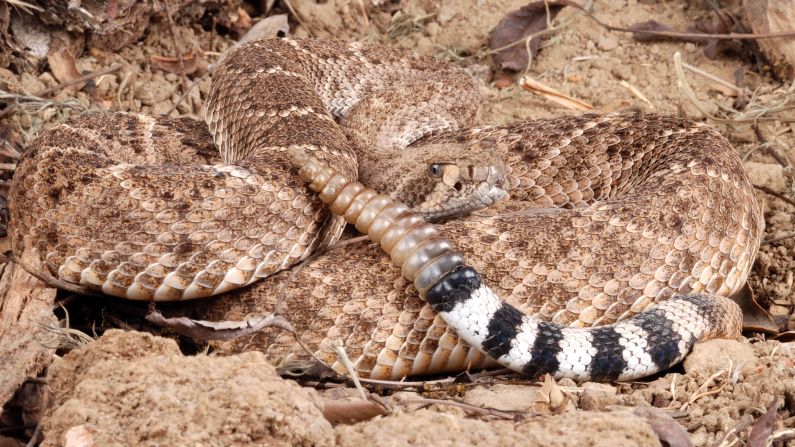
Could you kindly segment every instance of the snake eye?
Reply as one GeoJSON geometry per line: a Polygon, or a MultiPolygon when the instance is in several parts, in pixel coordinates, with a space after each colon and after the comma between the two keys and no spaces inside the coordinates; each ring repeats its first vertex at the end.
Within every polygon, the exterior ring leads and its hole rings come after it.
{"type": "Polygon", "coordinates": [[[443,174],[443,169],[441,165],[437,164],[430,164],[428,168],[428,173],[433,177],[439,177],[443,174]]]}

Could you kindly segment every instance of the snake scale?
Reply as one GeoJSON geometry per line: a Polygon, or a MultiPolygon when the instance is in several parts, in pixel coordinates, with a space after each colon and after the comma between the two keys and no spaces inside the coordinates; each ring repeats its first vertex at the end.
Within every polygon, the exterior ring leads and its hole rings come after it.
{"type": "MultiPolygon", "coordinates": [[[[630,379],[654,373],[680,360],[698,339],[738,335],[741,320],[737,306],[725,297],[742,287],[758,249],[763,220],[752,187],[732,146],[708,126],[682,119],[632,113],[555,118],[505,125],[472,127],[478,104],[477,86],[462,70],[451,64],[389,48],[322,40],[268,39],[235,48],[215,71],[204,126],[191,120],[118,113],[89,113],[49,130],[31,144],[15,174],[10,194],[10,235],[15,256],[32,252],[40,273],[54,277],[68,288],[85,288],[130,299],[171,301],[222,295],[188,305],[195,316],[225,318],[270,311],[279,305],[314,356],[343,371],[333,346],[340,339],[362,377],[390,378],[491,366],[498,362],[533,377],[546,373],[586,380],[630,379]],[[309,259],[293,277],[286,269],[338,240],[348,220],[380,244],[345,245],[309,259]],[[296,175],[296,162],[312,190],[296,175]],[[277,303],[278,291],[286,284],[284,300],[277,303]],[[436,226],[423,218],[444,219],[436,226]]],[[[294,358],[300,351],[290,336],[269,328],[228,349],[260,348],[273,357],[294,358]]]]}

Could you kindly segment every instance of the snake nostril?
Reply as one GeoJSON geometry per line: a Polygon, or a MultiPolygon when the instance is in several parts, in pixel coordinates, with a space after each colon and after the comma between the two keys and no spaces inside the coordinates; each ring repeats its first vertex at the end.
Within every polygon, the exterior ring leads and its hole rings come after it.
{"type": "Polygon", "coordinates": [[[454,189],[459,192],[462,191],[463,187],[463,184],[460,182],[456,182],[454,185],[454,189]]]}

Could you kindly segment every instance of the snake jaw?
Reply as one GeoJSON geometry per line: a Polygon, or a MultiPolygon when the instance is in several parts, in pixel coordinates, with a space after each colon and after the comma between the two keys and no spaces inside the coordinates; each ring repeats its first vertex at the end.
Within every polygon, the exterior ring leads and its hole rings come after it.
{"type": "Polygon", "coordinates": [[[419,203],[413,206],[413,211],[430,220],[457,216],[466,214],[489,207],[498,201],[509,197],[508,187],[510,183],[507,177],[507,170],[502,162],[498,160],[491,160],[487,162],[474,163],[470,160],[463,160],[458,163],[450,163],[442,165],[443,169],[431,192],[425,195],[419,203]]]}

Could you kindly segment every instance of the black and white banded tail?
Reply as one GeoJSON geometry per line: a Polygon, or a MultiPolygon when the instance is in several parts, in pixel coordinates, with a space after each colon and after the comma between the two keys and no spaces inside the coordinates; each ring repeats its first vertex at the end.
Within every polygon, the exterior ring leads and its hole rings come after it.
{"type": "Polygon", "coordinates": [[[581,380],[603,381],[635,379],[661,371],[680,361],[697,341],[710,338],[735,337],[740,333],[741,314],[738,306],[727,298],[703,295],[678,295],[629,319],[611,325],[592,328],[575,328],[542,321],[527,315],[503,300],[481,281],[481,277],[440,233],[437,228],[392,199],[345,177],[299,148],[290,148],[290,156],[300,175],[336,215],[342,216],[381,247],[401,269],[402,275],[414,284],[419,293],[466,342],[482,350],[503,365],[534,379],[546,373],[581,380]]]}

